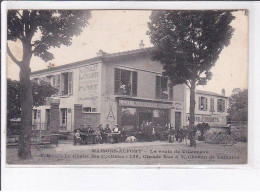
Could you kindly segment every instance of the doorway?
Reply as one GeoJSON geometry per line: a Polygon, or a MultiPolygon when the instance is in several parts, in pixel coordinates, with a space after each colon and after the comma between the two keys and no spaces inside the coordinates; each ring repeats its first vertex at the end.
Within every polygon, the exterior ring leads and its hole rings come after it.
{"type": "Polygon", "coordinates": [[[178,129],[176,130],[180,129],[181,125],[181,112],[175,112],[175,129],[178,129]]]}
{"type": "Polygon", "coordinates": [[[150,112],[139,112],[139,127],[143,122],[144,120],[145,122],[148,121],[150,121],[148,122],[152,121],[152,113],[150,112]]]}

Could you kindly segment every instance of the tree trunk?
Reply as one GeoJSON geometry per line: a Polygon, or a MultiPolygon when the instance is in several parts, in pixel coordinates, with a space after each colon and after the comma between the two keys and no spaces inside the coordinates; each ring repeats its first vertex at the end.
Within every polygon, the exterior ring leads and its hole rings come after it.
{"type": "Polygon", "coordinates": [[[19,145],[18,154],[19,158],[24,159],[32,158],[31,157],[31,144],[32,124],[32,103],[33,105],[32,88],[30,78],[31,69],[30,68],[30,61],[31,57],[30,53],[26,52],[28,53],[23,56],[25,56],[23,61],[21,64],[20,69],[21,97],[21,130],[19,138],[19,145]]]}
{"type": "Polygon", "coordinates": [[[195,117],[195,93],[196,83],[195,81],[191,81],[190,94],[190,113],[189,122],[190,126],[193,125],[194,125],[195,117]]]}

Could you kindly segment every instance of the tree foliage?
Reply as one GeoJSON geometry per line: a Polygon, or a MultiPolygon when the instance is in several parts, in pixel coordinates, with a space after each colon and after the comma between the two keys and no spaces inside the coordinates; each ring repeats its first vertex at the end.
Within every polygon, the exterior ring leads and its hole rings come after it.
{"type": "Polygon", "coordinates": [[[23,159],[27,159],[31,157],[31,147],[32,113],[32,103],[33,99],[32,92],[32,87],[30,77],[31,70],[30,65],[31,59],[33,55],[37,56],[46,61],[52,60],[54,56],[48,51],[52,48],[59,47],[62,45],[68,46],[72,44],[72,36],[78,36],[88,24],[88,20],[91,16],[90,11],[86,10],[9,10],[7,14],[7,39],[10,41],[17,41],[18,38],[21,41],[23,49],[23,54],[22,59],[20,62],[11,51],[7,44],[7,52],[10,57],[20,68],[20,80],[21,88],[23,88],[20,93],[21,97],[21,132],[19,138],[18,156],[23,159]]]}
{"type": "Polygon", "coordinates": [[[231,94],[233,95],[229,98],[229,102],[228,117],[229,117],[231,121],[248,121],[248,91],[246,88],[245,90],[241,90],[237,92],[239,93],[231,94]]]}
{"type": "Polygon", "coordinates": [[[232,34],[234,30],[230,24],[234,18],[234,17],[230,11],[154,11],[150,17],[151,21],[148,25],[150,38],[154,48],[153,59],[161,62],[164,66],[165,74],[170,77],[174,84],[187,84],[190,88],[190,83],[192,79],[196,81],[197,85],[204,85],[211,78],[212,74],[210,71],[218,59],[219,55],[224,47],[229,45],[232,34]]]}
{"type": "Polygon", "coordinates": [[[163,65],[165,75],[169,77],[173,85],[182,84],[186,84],[190,89],[190,124],[194,124],[195,92],[196,85],[205,85],[212,76],[211,69],[215,64],[224,46],[228,46],[234,30],[230,24],[235,17],[232,15],[232,11],[220,10],[212,10],[210,11],[153,11],[150,17],[151,21],[148,23],[149,31],[146,33],[150,36],[151,42],[154,46],[152,59],[161,62],[163,65]]]}
{"type": "MultiPolygon", "coordinates": [[[[7,97],[8,101],[7,105],[8,115],[8,120],[13,119],[20,118],[21,116],[21,98],[20,94],[21,88],[22,90],[21,85],[19,81],[15,80],[8,79],[7,82],[7,97]]],[[[57,92],[57,89],[51,86],[49,83],[41,81],[39,85],[37,82],[32,82],[33,107],[34,106],[38,107],[45,104],[45,101],[47,97],[51,97],[53,95],[57,92]]]]}
{"type": "Polygon", "coordinates": [[[21,11],[17,10],[9,10],[8,13],[8,40],[13,41],[20,39],[22,42],[27,40],[26,39],[30,40],[31,53],[41,58],[45,61],[53,60],[53,54],[48,51],[52,46],[54,48],[63,45],[69,46],[72,42],[71,41],[73,36],[78,36],[82,31],[82,29],[88,25],[88,20],[90,17],[90,11],[82,10],[25,10],[21,11]],[[35,40],[32,40],[32,37],[37,34],[39,38],[35,38],[35,40]]]}

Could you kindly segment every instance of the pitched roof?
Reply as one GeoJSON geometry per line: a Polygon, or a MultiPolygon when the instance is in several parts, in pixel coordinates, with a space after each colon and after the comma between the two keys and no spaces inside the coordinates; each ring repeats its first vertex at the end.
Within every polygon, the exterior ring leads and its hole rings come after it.
{"type": "Polygon", "coordinates": [[[96,57],[80,61],[79,61],[72,63],[67,64],[54,67],[44,69],[32,72],[31,75],[36,75],[42,73],[50,72],[64,69],[72,67],[76,67],[87,63],[96,62],[100,61],[107,60],[118,57],[123,56],[127,56],[135,54],[143,53],[147,52],[147,53],[152,50],[152,47],[148,47],[148,48],[137,49],[133,50],[123,51],[124,52],[111,53],[111,54],[103,52],[103,55],[101,56],[96,57]]]}
{"type": "Polygon", "coordinates": [[[196,90],[196,93],[201,94],[209,95],[214,96],[227,98],[229,97],[224,96],[224,95],[213,92],[200,90],[196,90]]]}

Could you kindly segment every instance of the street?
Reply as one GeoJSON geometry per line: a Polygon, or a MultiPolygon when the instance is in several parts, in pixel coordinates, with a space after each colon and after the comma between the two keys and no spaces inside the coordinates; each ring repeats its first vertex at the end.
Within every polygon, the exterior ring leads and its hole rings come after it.
{"type": "Polygon", "coordinates": [[[17,154],[18,148],[7,148],[7,164],[21,165],[19,164],[28,165],[178,165],[197,164],[195,165],[204,164],[247,164],[247,143],[238,142],[232,146],[226,146],[215,144],[210,144],[203,142],[197,142],[197,148],[187,147],[185,142],[178,143],[178,142],[171,143],[158,141],[152,142],[118,143],[120,144],[100,144],[78,145],[74,146],[71,141],[63,141],[58,146],[52,145],[46,148],[38,147],[32,147],[32,159],[26,160],[19,160],[17,154]]]}

